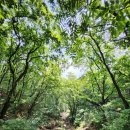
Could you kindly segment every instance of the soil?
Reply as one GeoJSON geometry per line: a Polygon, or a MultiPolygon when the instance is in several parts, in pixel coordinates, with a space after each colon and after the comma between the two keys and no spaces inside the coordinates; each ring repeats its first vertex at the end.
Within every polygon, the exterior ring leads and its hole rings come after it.
{"type": "MultiPolygon", "coordinates": [[[[60,115],[60,119],[58,120],[51,119],[51,120],[48,125],[44,126],[40,126],[37,130],[76,130],[76,128],[73,127],[75,126],[73,126],[69,123],[69,119],[68,116],[69,118],[69,113],[65,112],[62,112],[60,115]]],[[[89,127],[85,127],[81,129],[77,129],[79,130],[97,130],[93,127],[91,126],[89,127]]]]}

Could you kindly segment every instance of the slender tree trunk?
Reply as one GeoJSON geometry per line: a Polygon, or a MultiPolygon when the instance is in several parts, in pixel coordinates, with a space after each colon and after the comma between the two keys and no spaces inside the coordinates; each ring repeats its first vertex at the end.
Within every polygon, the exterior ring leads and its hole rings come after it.
{"type": "Polygon", "coordinates": [[[4,78],[7,73],[8,69],[5,68],[3,71],[4,71],[3,75],[1,77],[0,81],[0,85],[1,85],[4,78]]]}
{"type": "Polygon", "coordinates": [[[28,113],[27,118],[29,118],[32,114],[33,109],[36,105],[36,101],[37,101],[41,94],[40,92],[38,93],[37,94],[33,101],[28,110],[28,113]]]}
{"type": "Polygon", "coordinates": [[[106,62],[105,58],[98,43],[92,36],[90,36],[96,45],[98,49],[100,54],[100,58],[102,62],[106,68],[106,69],[108,72],[110,76],[114,86],[116,88],[118,95],[121,99],[124,105],[125,109],[128,109],[129,108],[129,104],[123,95],[119,86],[118,85],[114,76],[106,62]]]}
{"type": "Polygon", "coordinates": [[[116,81],[114,76],[111,72],[109,68],[107,68],[111,78],[115,87],[117,91],[119,96],[121,99],[123,103],[125,108],[128,109],[129,108],[129,104],[121,92],[121,91],[116,81]]]}

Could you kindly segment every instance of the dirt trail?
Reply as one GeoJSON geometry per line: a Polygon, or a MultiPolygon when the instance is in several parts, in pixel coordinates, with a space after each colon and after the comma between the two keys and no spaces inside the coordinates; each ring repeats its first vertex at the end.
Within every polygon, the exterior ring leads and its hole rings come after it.
{"type": "Polygon", "coordinates": [[[41,126],[37,129],[40,130],[74,130],[74,129],[70,124],[68,119],[69,113],[65,112],[62,112],[60,115],[60,119],[57,121],[53,119],[52,119],[48,125],[46,126],[41,126]]]}
{"type": "Polygon", "coordinates": [[[97,130],[95,128],[91,126],[89,127],[87,127],[76,129],[69,123],[69,113],[65,112],[63,112],[60,114],[60,118],[61,119],[57,120],[52,119],[49,123],[49,124],[45,126],[41,126],[37,129],[40,130],[97,130]]]}

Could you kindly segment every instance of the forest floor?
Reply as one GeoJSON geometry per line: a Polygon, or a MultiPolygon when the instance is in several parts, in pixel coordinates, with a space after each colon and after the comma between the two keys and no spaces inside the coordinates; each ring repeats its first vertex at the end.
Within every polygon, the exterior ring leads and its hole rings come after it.
{"type": "Polygon", "coordinates": [[[70,124],[68,118],[69,114],[67,112],[63,112],[59,115],[61,116],[59,120],[57,120],[51,119],[50,123],[47,123],[49,124],[45,126],[41,126],[37,129],[40,130],[97,130],[93,127],[89,127],[89,126],[82,128],[76,128],[70,124]]]}

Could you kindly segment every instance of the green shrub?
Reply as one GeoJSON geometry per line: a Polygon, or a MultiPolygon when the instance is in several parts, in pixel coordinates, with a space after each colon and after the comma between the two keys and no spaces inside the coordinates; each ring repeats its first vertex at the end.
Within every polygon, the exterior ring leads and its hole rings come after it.
{"type": "Polygon", "coordinates": [[[102,130],[130,130],[130,109],[126,110],[124,110],[118,114],[120,115],[114,119],[110,122],[109,122],[105,125],[104,126],[102,130]]]}
{"type": "Polygon", "coordinates": [[[79,110],[76,117],[75,124],[77,126],[81,126],[84,121],[87,126],[90,125],[91,125],[98,129],[99,128],[103,127],[102,126],[103,120],[104,122],[103,116],[103,112],[102,111],[98,111],[97,109],[88,110],[88,109],[83,110],[85,109],[80,109],[82,110],[79,110]]]}
{"type": "Polygon", "coordinates": [[[36,126],[33,124],[36,124],[28,120],[20,118],[16,118],[18,119],[13,119],[5,121],[2,125],[2,130],[36,130],[36,126]]]}

